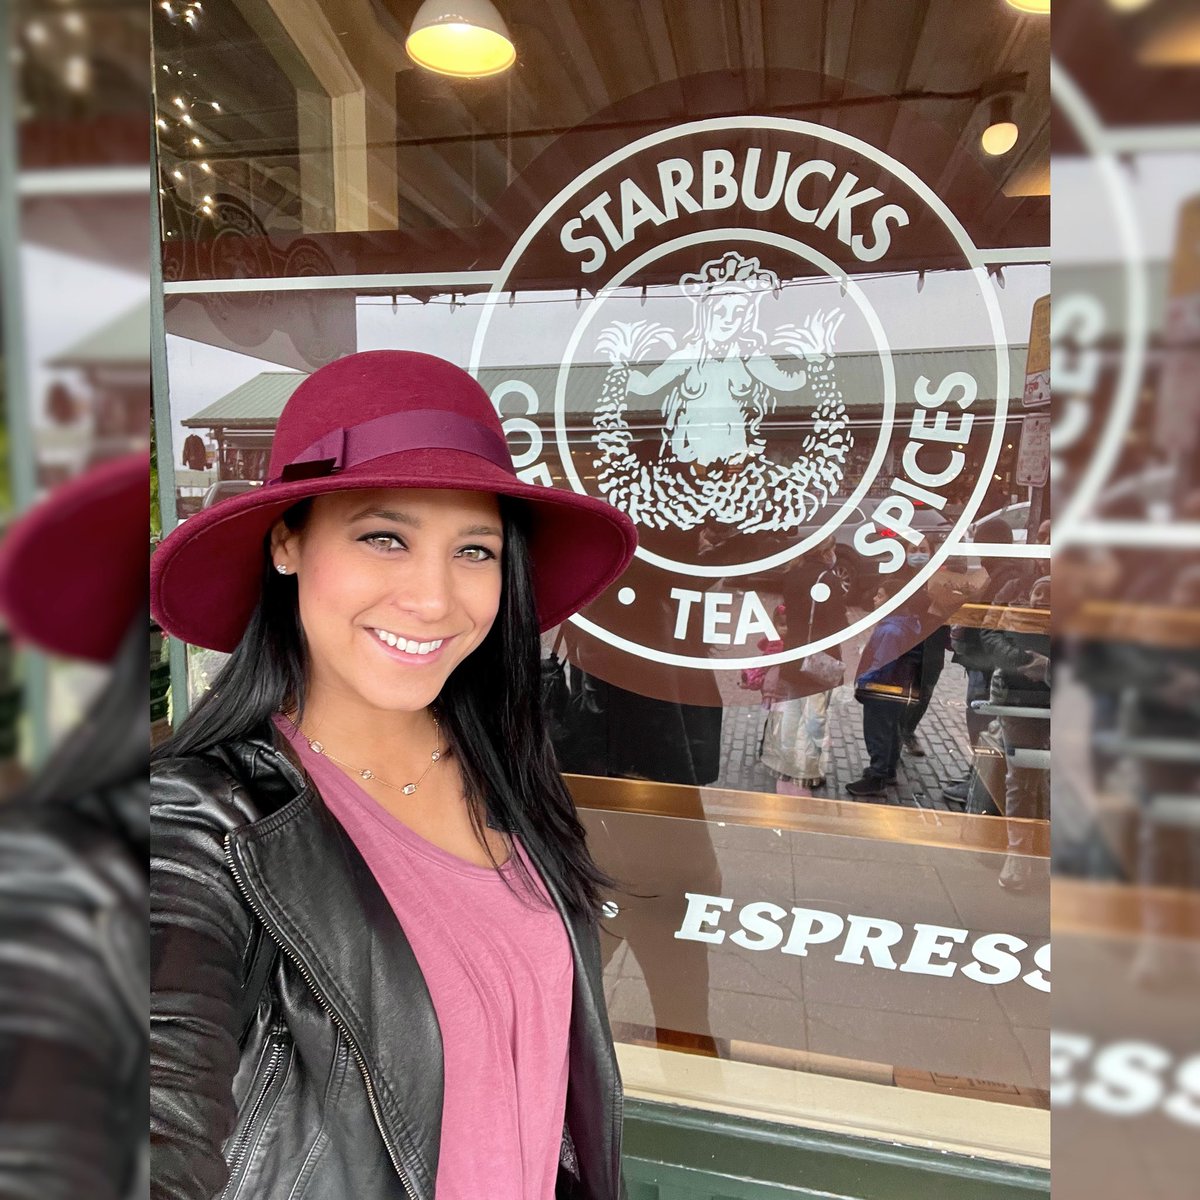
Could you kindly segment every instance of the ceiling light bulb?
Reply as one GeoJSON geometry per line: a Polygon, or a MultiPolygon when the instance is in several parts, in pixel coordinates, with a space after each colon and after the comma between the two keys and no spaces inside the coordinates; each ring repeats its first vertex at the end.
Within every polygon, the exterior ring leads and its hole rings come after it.
{"type": "Polygon", "coordinates": [[[989,109],[988,123],[981,136],[981,144],[985,153],[992,156],[1007,154],[1016,144],[1019,134],[1019,129],[1013,119],[1012,100],[1011,95],[999,95],[992,100],[989,109]]]}
{"type": "Polygon", "coordinates": [[[490,0],[425,0],[414,19],[405,47],[410,58],[420,66],[437,73],[464,78],[475,78],[498,74],[510,68],[516,60],[516,50],[504,21],[490,0]]]}
{"type": "Polygon", "coordinates": [[[1019,131],[1017,125],[1011,121],[1002,121],[991,124],[986,128],[981,136],[981,144],[984,151],[989,155],[998,156],[1008,153],[1017,143],[1019,131]]]}

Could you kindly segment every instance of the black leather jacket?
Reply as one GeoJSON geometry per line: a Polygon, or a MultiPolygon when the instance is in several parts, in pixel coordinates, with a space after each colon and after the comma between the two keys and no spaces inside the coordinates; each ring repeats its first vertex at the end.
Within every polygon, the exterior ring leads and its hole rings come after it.
{"type": "MultiPolygon", "coordinates": [[[[442,1053],[438,1023],[421,971],[397,919],[358,851],[269,726],[259,735],[193,758],[160,760],[152,769],[151,937],[151,1195],[158,1200],[205,1200],[217,1196],[250,1200],[433,1200],[440,1142],[442,1053]],[[251,1025],[239,1049],[238,1011],[261,927],[280,949],[251,1025]]],[[[562,915],[575,962],[568,1096],[557,1196],[612,1200],[620,1195],[621,1086],[604,1004],[596,927],[565,908],[560,895],[548,888],[562,915]]]]}
{"type": "Polygon", "coordinates": [[[116,1200],[146,1196],[146,1028],[148,953],[146,933],[148,802],[143,760],[141,778],[104,786],[64,801],[0,801],[0,1200],[116,1200]]]}

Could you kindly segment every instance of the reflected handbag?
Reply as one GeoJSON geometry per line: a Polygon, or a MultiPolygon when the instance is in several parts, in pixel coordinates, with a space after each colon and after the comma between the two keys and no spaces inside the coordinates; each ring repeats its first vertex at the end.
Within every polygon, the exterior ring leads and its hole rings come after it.
{"type": "MultiPolygon", "coordinates": [[[[840,659],[824,651],[818,651],[804,657],[797,662],[788,664],[785,678],[788,685],[797,696],[809,695],[834,689],[844,682],[844,665],[840,659]]],[[[807,639],[811,640],[816,610],[816,601],[814,597],[810,610],[807,634],[807,639]]]]}
{"type": "Polygon", "coordinates": [[[816,685],[815,691],[828,691],[840,686],[844,680],[844,664],[837,658],[825,652],[817,652],[804,657],[798,665],[803,678],[813,681],[816,685]]]}
{"type": "Polygon", "coordinates": [[[870,681],[857,683],[854,693],[855,700],[861,703],[867,700],[886,700],[909,706],[919,703],[921,699],[921,675],[920,662],[911,649],[899,658],[878,668],[874,673],[876,677],[870,681]]]}

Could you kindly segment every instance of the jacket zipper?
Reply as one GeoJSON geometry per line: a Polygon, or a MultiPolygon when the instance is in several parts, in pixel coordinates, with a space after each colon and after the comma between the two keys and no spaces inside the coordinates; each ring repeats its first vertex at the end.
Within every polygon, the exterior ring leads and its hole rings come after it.
{"type": "Polygon", "coordinates": [[[243,1158],[249,1150],[257,1119],[269,1095],[284,1053],[284,1048],[274,1031],[271,1035],[272,1044],[263,1078],[263,1082],[246,1123],[234,1146],[228,1162],[229,1179],[222,1193],[222,1200],[227,1197],[237,1181],[243,1158]]]}
{"type": "Polygon", "coordinates": [[[419,1199],[385,1130],[375,1090],[365,1059],[349,1031],[320,991],[314,980],[301,960],[275,931],[245,887],[232,853],[230,834],[226,834],[224,841],[225,857],[239,891],[251,909],[282,950],[298,969],[313,995],[341,1033],[350,1048],[364,1082],[372,1115],[388,1155],[406,1193],[413,1200],[419,1199]]]}

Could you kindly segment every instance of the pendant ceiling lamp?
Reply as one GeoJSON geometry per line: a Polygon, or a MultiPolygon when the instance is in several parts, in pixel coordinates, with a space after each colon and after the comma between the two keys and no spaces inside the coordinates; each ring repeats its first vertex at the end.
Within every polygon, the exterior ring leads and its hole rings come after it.
{"type": "Polygon", "coordinates": [[[1019,135],[1019,129],[1013,118],[1012,96],[1004,95],[991,100],[988,122],[981,136],[981,145],[986,154],[993,156],[999,156],[1007,153],[1015,146],[1019,135]]]}
{"type": "Polygon", "coordinates": [[[477,78],[498,74],[510,68],[516,60],[516,51],[504,20],[490,0],[425,0],[415,16],[405,47],[410,58],[421,67],[438,73],[461,78],[477,78]]]}

